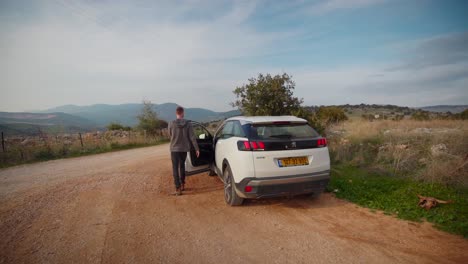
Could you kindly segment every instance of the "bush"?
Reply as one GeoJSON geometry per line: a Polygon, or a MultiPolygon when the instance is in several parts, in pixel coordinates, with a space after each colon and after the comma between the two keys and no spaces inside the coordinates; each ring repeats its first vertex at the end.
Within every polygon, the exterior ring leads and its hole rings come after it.
{"type": "Polygon", "coordinates": [[[107,126],[108,131],[109,130],[119,130],[130,131],[131,129],[131,127],[129,126],[124,126],[119,123],[113,122],[111,123],[107,126]]]}
{"type": "Polygon", "coordinates": [[[329,107],[321,106],[313,113],[309,112],[303,108],[299,111],[298,111],[296,115],[303,118],[307,119],[310,125],[322,135],[326,133],[326,128],[332,125],[337,124],[348,119],[343,109],[338,107],[331,106],[329,107]]]}
{"type": "Polygon", "coordinates": [[[411,118],[414,120],[421,121],[425,121],[430,120],[430,117],[428,112],[424,111],[418,111],[414,113],[413,113],[411,118]]]}
{"type": "Polygon", "coordinates": [[[453,118],[456,119],[464,120],[468,120],[468,109],[465,109],[463,112],[453,115],[453,118]]]}
{"type": "Polygon", "coordinates": [[[343,121],[348,120],[348,119],[345,113],[342,108],[331,106],[329,107],[320,107],[316,113],[316,115],[318,119],[323,121],[326,125],[327,126],[338,123],[343,121]]]}

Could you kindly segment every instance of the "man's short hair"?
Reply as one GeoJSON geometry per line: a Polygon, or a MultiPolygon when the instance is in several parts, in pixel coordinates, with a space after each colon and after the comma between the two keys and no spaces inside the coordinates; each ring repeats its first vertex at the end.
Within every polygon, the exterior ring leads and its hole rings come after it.
{"type": "Polygon", "coordinates": [[[179,105],[176,109],[176,114],[180,115],[184,113],[184,108],[180,106],[179,105]]]}

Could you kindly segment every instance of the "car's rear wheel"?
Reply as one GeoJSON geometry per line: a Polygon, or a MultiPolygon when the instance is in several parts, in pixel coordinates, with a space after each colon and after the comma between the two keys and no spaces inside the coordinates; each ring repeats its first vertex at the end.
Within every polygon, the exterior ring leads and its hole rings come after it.
{"type": "Polygon", "coordinates": [[[224,195],[226,203],[232,206],[237,206],[242,204],[243,202],[243,198],[239,197],[236,192],[235,189],[234,181],[233,179],[232,172],[229,165],[228,164],[223,173],[224,185],[224,195]]]}

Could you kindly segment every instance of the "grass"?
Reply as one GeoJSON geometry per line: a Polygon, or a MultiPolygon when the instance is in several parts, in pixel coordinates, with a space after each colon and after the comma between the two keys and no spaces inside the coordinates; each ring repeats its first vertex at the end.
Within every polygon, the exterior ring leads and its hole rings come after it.
{"type": "Polygon", "coordinates": [[[361,120],[352,120],[327,128],[327,135],[331,157],[335,163],[350,164],[360,167],[365,167],[372,170],[378,170],[384,174],[392,176],[403,176],[411,179],[420,180],[430,183],[437,183],[455,186],[463,186],[468,188],[468,121],[452,120],[438,120],[422,121],[406,120],[398,121],[384,120],[372,122],[361,120]]]}
{"type": "Polygon", "coordinates": [[[366,169],[344,164],[333,166],[331,182],[328,187],[328,191],[335,192],[336,197],[344,199],[373,210],[382,210],[384,213],[392,215],[402,219],[414,221],[420,221],[425,220],[435,225],[435,227],[448,232],[461,235],[468,239],[468,189],[464,188],[457,188],[435,183],[427,183],[407,178],[386,176],[372,172],[366,169]],[[452,204],[442,204],[430,210],[426,210],[418,206],[418,194],[437,198],[443,200],[453,200],[452,204]]]}
{"type": "Polygon", "coordinates": [[[468,237],[468,121],[454,120],[434,120],[426,121],[404,120],[399,121],[383,120],[371,122],[362,120],[352,120],[335,125],[327,129],[327,137],[329,141],[329,148],[333,166],[332,177],[328,190],[336,193],[337,198],[345,199],[372,210],[379,210],[402,219],[414,221],[428,221],[441,230],[468,237]],[[452,204],[442,204],[427,211],[417,205],[419,201],[417,194],[444,200],[453,200],[452,204]]]}
{"type": "Polygon", "coordinates": [[[144,147],[153,146],[163,144],[168,142],[167,138],[162,140],[146,142],[136,142],[124,143],[112,142],[112,143],[99,146],[97,145],[91,147],[85,148],[76,148],[71,151],[64,152],[47,150],[48,149],[42,149],[35,153],[31,158],[27,160],[19,159],[11,159],[7,162],[2,161],[0,164],[0,168],[4,168],[18,165],[23,164],[27,164],[44,161],[51,160],[84,156],[97,154],[117,151],[130,149],[144,147]]]}

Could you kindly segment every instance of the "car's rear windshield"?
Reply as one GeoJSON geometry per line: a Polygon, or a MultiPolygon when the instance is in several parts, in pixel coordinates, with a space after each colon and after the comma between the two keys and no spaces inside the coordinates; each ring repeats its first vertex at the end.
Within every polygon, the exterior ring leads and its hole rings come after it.
{"type": "Polygon", "coordinates": [[[320,135],[311,127],[305,123],[292,123],[278,124],[272,123],[274,124],[253,124],[250,128],[250,137],[253,139],[291,139],[317,137],[320,135]]]}

